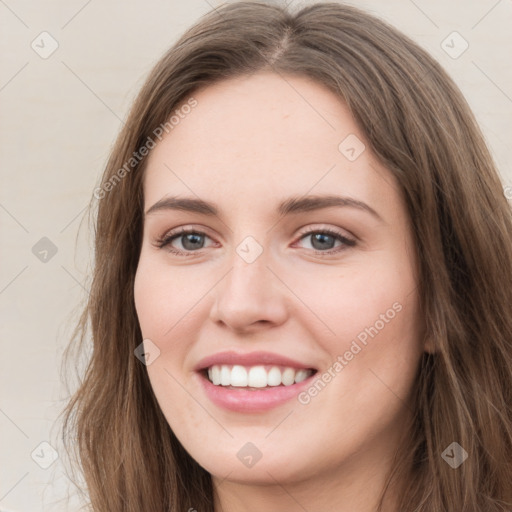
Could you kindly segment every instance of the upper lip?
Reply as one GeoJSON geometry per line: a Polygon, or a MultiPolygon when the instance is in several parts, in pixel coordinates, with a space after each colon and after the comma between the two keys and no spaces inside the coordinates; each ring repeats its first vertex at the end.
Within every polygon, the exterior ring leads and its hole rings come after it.
{"type": "Polygon", "coordinates": [[[198,371],[204,370],[214,365],[235,365],[246,366],[269,365],[288,367],[299,369],[314,369],[312,366],[278,354],[267,352],[263,352],[239,353],[231,351],[225,351],[208,356],[204,358],[196,365],[195,370],[198,371]]]}

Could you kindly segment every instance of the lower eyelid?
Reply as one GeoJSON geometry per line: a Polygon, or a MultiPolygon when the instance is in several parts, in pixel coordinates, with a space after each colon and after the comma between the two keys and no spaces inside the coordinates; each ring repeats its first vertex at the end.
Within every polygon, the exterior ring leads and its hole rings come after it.
{"type": "MultiPolygon", "coordinates": [[[[313,247],[309,248],[305,248],[307,251],[312,252],[318,255],[325,256],[330,256],[335,255],[353,247],[356,245],[356,241],[348,238],[342,235],[335,235],[327,233],[340,243],[331,248],[323,250],[316,249],[313,247]]],[[[310,233],[301,236],[294,245],[299,242],[308,238],[312,234],[310,233]]],[[[314,231],[313,234],[318,232],[314,231]]]]}
{"type": "Polygon", "coordinates": [[[324,234],[330,236],[343,243],[350,244],[355,244],[356,240],[352,237],[343,233],[329,228],[330,229],[324,228],[326,229],[314,229],[304,232],[298,236],[297,240],[301,240],[309,236],[316,234],[324,234]]]}
{"type": "MultiPolygon", "coordinates": [[[[215,245],[217,242],[205,232],[199,230],[185,229],[176,233],[170,233],[163,236],[155,241],[155,245],[162,249],[167,249],[172,252],[190,255],[198,254],[203,250],[215,245]],[[195,250],[186,250],[176,249],[171,246],[171,243],[183,236],[189,235],[192,234],[200,235],[213,241],[214,243],[207,247],[205,247],[195,250]],[[170,245],[172,250],[168,249],[170,245]]],[[[331,236],[341,243],[341,246],[323,251],[316,249],[310,249],[320,254],[323,253],[328,254],[340,251],[344,248],[355,246],[357,241],[331,229],[313,229],[299,235],[294,244],[314,234],[318,234],[319,233],[331,236]]]]}
{"type": "MultiPolygon", "coordinates": [[[[161,248],[165,248],[169,246],[173,242],[179,239],[184,236],[193,234],[202,236],[206,239],[207,238],[214,241],[210,236],[203,232],[190,230],[191,231],[185,231],[176,233],[172,233],[164,236],[156,240],[156,245],[161,248]]],[[[206,247],[193,251],[189,250],[183,251],[177,248],[176,251],[185,252],[189,253],[198,252],[206,248],[206,247]]]]}

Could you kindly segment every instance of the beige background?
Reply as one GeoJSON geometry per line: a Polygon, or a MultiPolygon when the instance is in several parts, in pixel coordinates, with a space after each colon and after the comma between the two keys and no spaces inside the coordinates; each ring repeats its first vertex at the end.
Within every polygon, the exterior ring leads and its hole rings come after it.
{"type": "MultiPolygon", "coordinates": [[[[87,288],[87,266],[91,253],[86,221],[77,240],[78,230],[85,208],[102,171],[110,147],[133,98],[150,68],[183,31],[216,4],[205,0],[177,1],[55,0],[51,2],[31,2],[27,0],[0,0],[0,38],[2,61],[0,73],[0,136],[2,185],[0,191],[0,219],[1,233],[0,300],[2,356],[0,371],[0,508],[22,512],[77,510],[75,505],[64,500],[67,483],[61,464],[62,456],[46,470],[37,465],[51,462],[52,447],[39,444],[48,441],[59,453],[58,427],[54,422],[66,396],[59,374],[60,359],[87,288]],[[32,247],[46,236],[58,252],[45,255],[45,241],[33,254],[32,247]],[[45,59],[39,55],[50,50],[58,42],[58,49],[45,59]],[[39,36],[44,30],[52,36],[39,36]]],[[[433,54],[456,80],[477,115],[506,185],[512,186],[510,144],[512,129],[512,68],[510,60],[512,13],[511,0],[450,1],[402,0],[352,0],[352,4],[366,8],[399,27],[433,54]],[[470,45],[457,59],[447,54],[441,44],[454,30],[470,45]]],[[[464,41],[457,34],[447,39],[452,52],[463,50],[464,41]]]]}

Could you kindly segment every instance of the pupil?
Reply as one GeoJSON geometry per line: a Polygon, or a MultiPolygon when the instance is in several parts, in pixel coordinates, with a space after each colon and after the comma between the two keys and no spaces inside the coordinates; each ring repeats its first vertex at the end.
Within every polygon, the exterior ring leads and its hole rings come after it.
{"type": "MultiPolygon", "coordinates": [[[[313,246],[317,249],[331,249],[334,238],[330,235],[319,233],[314,235],[313,236],[313,246]]],[[[197,248],[197,244],[200,243],[202,235],[194,234],[187,234],[184,238],[183,246],[188,250],[197,248]]]]}
{"type": "Polygon", "coordinates": [[[313,244],[311,245],[317,249],[326,249],[324,248],[331,249],[332,247],[332,243],[334,240],[332,236],[331,235],[323,234],[320,233],[318,234],[313,235],[313,244]],[[316,247],[316,242],[320,242],[320,247],[316,247]],[[328,247],[327,246],[321,244],[323,244],[327,243],[328,247]],[[330,243],[327,242],[332,242],[330,243]]]}
{"type": "Polygon", "coordinates": [[[184,242],[183,244],[184,248],[188,250],[197,248],[197,243],[200,242],[201,236],[202,235],[194,234],[186,234],[184,238],[184,242]],[[192,239],[192,243],[189,245],[189,243],[192,239]],[[188,244],[189,246],[187,247],[188,244]]]}

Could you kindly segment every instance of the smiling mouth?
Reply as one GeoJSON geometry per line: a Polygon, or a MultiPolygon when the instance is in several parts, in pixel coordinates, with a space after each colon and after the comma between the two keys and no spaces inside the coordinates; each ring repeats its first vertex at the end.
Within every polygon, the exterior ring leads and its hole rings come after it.
{"type": "Polygon", "coordinates": [[[242,366],[243,365],[214,365],[202,371],[203,376],[210,381],[213,385],[230,389],[260,390],[280,387],[289,387],[299,383],[307,379],[316,373],[316,369],[307,369],[303,368],[299,369],[284,366],[268,365],[242,366]]]}

